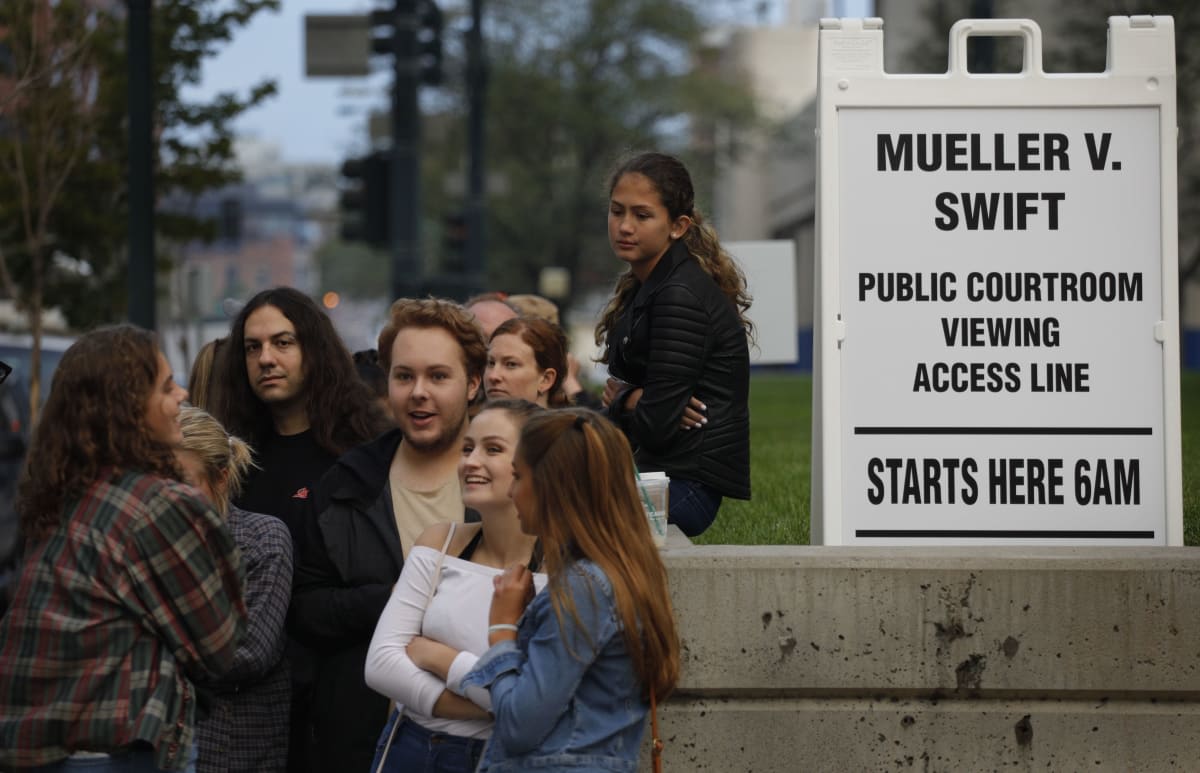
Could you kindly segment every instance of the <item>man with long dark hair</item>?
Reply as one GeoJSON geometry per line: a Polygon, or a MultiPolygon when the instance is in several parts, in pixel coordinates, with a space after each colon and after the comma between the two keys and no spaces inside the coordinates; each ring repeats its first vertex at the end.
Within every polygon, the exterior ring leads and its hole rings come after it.
{"type": "MultiPolygon", "coordinates": [[[[220,349],[213,376],[210,412],[234,435],[249,441],[258,453],[256,464],[234,504],[244,510],[275,515],[291,530],[296,555],[301,554],[312,489],[341,453],[372,439],[390,426],[381,409],[357,374],[351,357],[328,317],[309,296],[293,288],[279,287],[259,292],[244,305],[233,322],[227,344],[220,349]]],[[[309,715],[313,677],[313,654],[293,640],[288,651],[293,673],[289,771],[311,770],[312,752],[309,715]]]]}
{"type": "Polygon", "coordinates": [[[243,509],[275,515],[285,521],[296,540],[303,534],[304,501],[319,478],[340,454],[375,437],[389,426],[387,420],[357,374],[351,357],[326,314],[308,296],[293,288],[279,287],[259,292],[244,305],[232,325],[228,343],[219,353],[213,380],[212,412],[233,434],[246,440],[258,451],[258,470],[251,474],[236,504],[243,509]]]}

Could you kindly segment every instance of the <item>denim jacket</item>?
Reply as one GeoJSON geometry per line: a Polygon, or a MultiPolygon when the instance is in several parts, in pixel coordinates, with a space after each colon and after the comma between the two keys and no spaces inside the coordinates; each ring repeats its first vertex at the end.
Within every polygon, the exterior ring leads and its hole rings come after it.
{"type": "Polygon", "coordinates": [[[582,560],[567,566],[563,577],[578,612],[582,628],[565,609],[561,628],[551,604],[548,587],[535,596],[522,616],[516,641],[503,641],[490,648],[462,680],[462,686],[477,685],[490,689],[496,724],[480,770],[489,773],[535,770],[541,773],[599,771],[635,772],[649,704],[642,700],[642,689],[626,649],[610,582],[602,570],[591,561],[582,560]]]}

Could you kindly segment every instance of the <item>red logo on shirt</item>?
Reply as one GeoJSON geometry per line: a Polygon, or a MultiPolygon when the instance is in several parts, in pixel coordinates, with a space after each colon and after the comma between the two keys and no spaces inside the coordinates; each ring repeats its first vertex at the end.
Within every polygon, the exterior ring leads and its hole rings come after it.
{"type": "Polygon", "coordinates": [[[301,499],[307,499],[309,495],[308,487],[302,487],[295,492],[292,496],[292,498],[301,499]]]}

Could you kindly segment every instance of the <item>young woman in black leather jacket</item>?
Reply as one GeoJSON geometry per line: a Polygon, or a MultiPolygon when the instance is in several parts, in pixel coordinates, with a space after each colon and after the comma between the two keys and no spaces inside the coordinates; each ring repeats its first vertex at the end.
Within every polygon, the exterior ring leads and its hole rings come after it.
{"type": "Polygon", "coordinates": [[[690,536],[699,535],[713,522],[723,497],[750,498],[748,393],[749,389],[748,343],[753,324],[744,315],[750,304],[744,276],[695,207],[693,186],[686,168],[675,157],[646,152],[623,163],[611,177],[608,222],[609,241],[617,257],[630,265],[622,276],[595,332],[610,374],[603,399],[608,415],[627,433],[641,471],[664,470],[670,478],[669,518],[690,536]]]}

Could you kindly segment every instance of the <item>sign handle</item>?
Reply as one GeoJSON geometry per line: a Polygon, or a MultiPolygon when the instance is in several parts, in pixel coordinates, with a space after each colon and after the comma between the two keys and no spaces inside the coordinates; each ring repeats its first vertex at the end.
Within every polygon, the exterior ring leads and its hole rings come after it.
{"type": "Polygon", "coordinates": [[[991,74],[969,73],[968,66],[967,45],[969,37],[978,36],[1007,37],[1022,37],[1024,42],[1022,76],[1043,76],[1041,32],[1038,23],[1028,19],[964,19],[955,23],[950,30],[949,61],[949,75],[957,77],[967,77],[972,76],[997,77],[991,74]]]}

